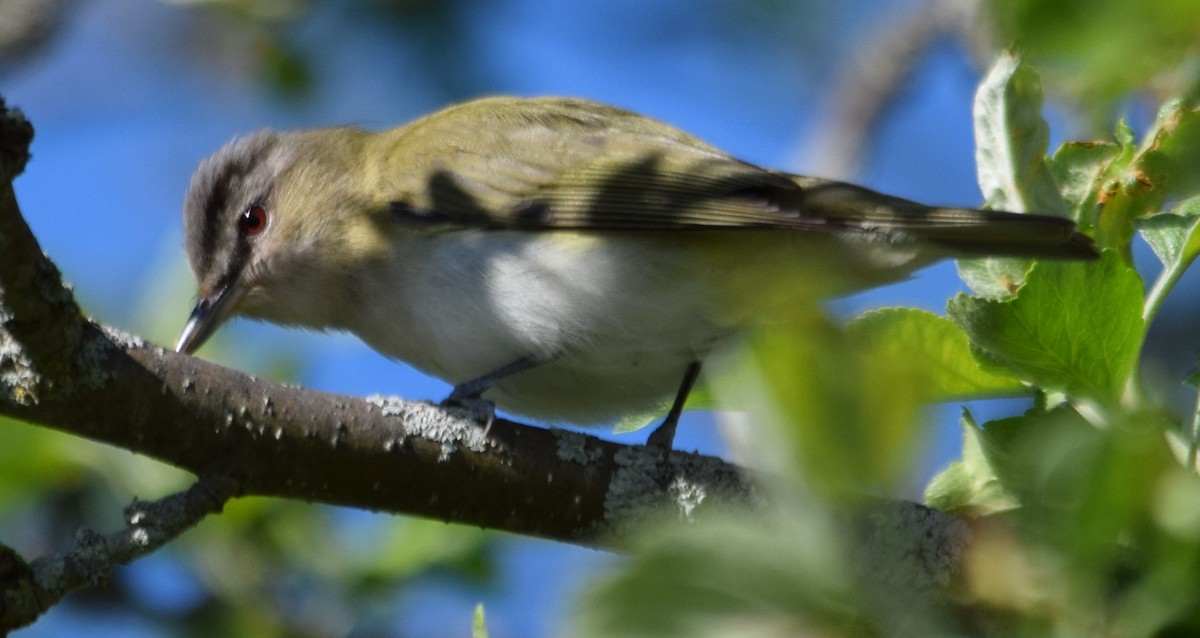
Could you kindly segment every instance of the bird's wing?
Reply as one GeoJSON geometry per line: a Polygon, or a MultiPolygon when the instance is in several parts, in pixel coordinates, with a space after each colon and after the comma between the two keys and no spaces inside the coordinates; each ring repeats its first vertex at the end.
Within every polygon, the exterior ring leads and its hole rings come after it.
{"type": "Polygon", "coordinates": [[[745,163],[677,129],[634,113],[591,102],[558,98],[526,100],[495,98],[467,103],[411,125],[403,148],[424,150],[405,154],[393,176],[404,181],[392,191],[403,195],[388,199],[391,215],[405,224],[439,230],[471,228],[497,229],[626,231],[784,229],[830,232],[904,243],[913,240],[939,245],[951,254],[1089,258],[1097,256],[1091,240],[1077,232],[1072,220],[1050,216],[927,206],[846,183],[787,174],[745,163]]]}
{"type": "Polygon", "coordinates": [[[391,203],[391,211],[400,221],[433,228],[554,229],[625,231],[762,228],[819,228],[832,222],[798,207],[780,205],[801,188],[791,177],[739,161],[693,137],[642,116],[595,103],[566,99],[504,100],[507,111],[486,108],[487,99],[455,108],[429,123],[417,122],[415,146],[434,150],[425,154],[419,170],[409,169],[409,175],[420,175],[422,184],[409,181],[391,203]]]}

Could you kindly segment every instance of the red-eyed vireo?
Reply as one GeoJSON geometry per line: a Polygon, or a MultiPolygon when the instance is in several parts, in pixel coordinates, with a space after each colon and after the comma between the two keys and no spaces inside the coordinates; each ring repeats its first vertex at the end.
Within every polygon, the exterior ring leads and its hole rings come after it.
{"type": "Polygon", "coordinates": [[[350,127],[293,132],[264,131],[235,140],[201,163],[183,207],[187,255],[199,285],[198,302],[178,342],[177,351],[194,352],[228,317],[239,315],[313,329],[350,331],[377,350],[457,385],[451,399],[487,399],[503,410],[548,422],[595,424],[665,405],[674,394],[675,403],[653,441],[669,447],[677,416],[706,355],[748,328],[777,317],[777,299],[811,301],[898,280],[941,257],[996,255],[1075,259],[1096,257],[1091,243],[1067,218],[925,206],[849,184],[794,175],[750,165],[664,123],[593,101],[557,98],[488,98],[454,106],[399,128],[373,133],[350,127]]]}

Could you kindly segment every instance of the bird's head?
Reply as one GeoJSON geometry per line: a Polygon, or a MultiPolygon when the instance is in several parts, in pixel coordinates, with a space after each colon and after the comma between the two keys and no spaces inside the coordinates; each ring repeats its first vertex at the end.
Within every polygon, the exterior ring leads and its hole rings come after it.
{"type": "Polygon", "coordinates": [[[193,353],[230,317],[238,315],[318,329],[335,327],[353,293],[353,278],[346,276],[363,253],[378,249],[370,211],[372,207],[363,188],[364,173],[359,165],[366,133],[352,127],[301,132],[264,131],[233,140],[202,163],[194,175],[184,203],[185,249],[198,286],[197,303],[176,345],[176,351],[193,353]]]}

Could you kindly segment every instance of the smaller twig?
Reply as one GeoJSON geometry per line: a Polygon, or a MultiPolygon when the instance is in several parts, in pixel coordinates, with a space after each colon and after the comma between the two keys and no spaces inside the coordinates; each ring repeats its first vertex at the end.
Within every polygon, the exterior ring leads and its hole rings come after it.
{"type": "Polygon", "coordinates": [[[28,60],[45,50],[59,35],[73,12],[71,0],[6,0],[0,3],[0,69],[10,68],[28,60]]]}
{"type": "Polygon", "coordinates": [[[84,528],[76,534],[73,547],[66,551],[39,558],[26,565],[10,550],[0,551],[0,585],[3,595],[0,599],[0,634],[30,624],[68,593],[87,585],[104,582],[116,566],[127,564],[152,552],[197,524],[208,515],[220,512],[227,501],[239,492],[239,482],[226,477],[206,477],[199,480],[187,490],[153,501],[136,500],[125,509],[126,527],[107,536],[84,528]]]}
{"type": "Polygon", "coordinates": [[[857,171],[866,147],[881,119],[903,93],[908,81],[928,50],[940,39],[964,35],[980,3],[974,0],[926,0],[899,16],[891,16],[862,39],[862,43],[836,82],[822,108],[823,115],[820,130],[805,143],[795,164],[802,170],[818,172],[823,176],[836,179],[848,179],[857,171]]]}

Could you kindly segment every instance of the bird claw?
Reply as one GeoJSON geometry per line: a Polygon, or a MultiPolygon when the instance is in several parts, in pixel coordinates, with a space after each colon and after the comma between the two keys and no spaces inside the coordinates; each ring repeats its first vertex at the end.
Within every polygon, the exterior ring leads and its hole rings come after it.
{"type": "Polygon", "coordinates": [[[668,417],[654,429],[648,437],[645,445],[652,448],[656,448],[661,451],[663,455],[667,455],[672,451],[674,444],[674,439],[678,422],[678,415],[668,415],[668,417]]]}
{"type": "Polygon", "coordinates": [[[463,395],[453,391],[450,396],[441,402],[439,407],[463,410],[468,412],[472,419],[483,425],[483,435],[487,435],[496,418],[495,405],[489,400],[476,396],[463,395]]]}

